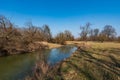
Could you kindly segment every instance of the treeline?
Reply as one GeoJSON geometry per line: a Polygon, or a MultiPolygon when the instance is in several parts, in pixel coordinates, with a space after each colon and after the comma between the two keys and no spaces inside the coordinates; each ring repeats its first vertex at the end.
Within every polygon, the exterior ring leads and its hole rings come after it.
{"type": "Polygon", "coordinates": [[[74,39],[74,37],[70,31],[66,30],[63,32],[61,32],[56,35],[53,39],[54,41],[53,42],[61,44],[65,44],[65,41],[73,41],[74,39]]]}
{"type": "Polygon", "coordinates": [[[120,36],[118,37],[115,35],[117,34],[115,28],[110,25],[106,25],[102,31],[101,31],[98,29],[92,29],[90,28],[91,24],[89,23],[88,22],[85,26],[81,26],[80,29],[80,37],[75,39],[71,32],[68,30],[63,31],[65,32],[60,32],[58,33],[53,37],[50,29],[48,25],[45,25],[41,27],[36,26],[31,23],[33,22],[27,22],[24,28],[20,27],[19,27],[14,24],[8,19],[4,16],[0,16],[0,56],[4,55],[17,54],[29,52],[35,51],[35,50],[47,47],[48,46],[45,46],[40,43],[38,44],[37,42],[45,41],[55,43],[61,44],[65,44],[65,41],[71,41],[75,40],[84,41],[98,41],[102,42],[107,41],[119,41],[120,43],[120,36]]]}
{"type": "Polygon", "coordinates": [[[34,51],[37,49],[44,48],[45,46],[41,44],[38,44],[35,42],[40,41],[48,41],[48,42],[52,40],[52,36],[49,28],[47,25],[45,25],[42,27],[38,27],[34,26],[31,22],[27,23],[26,22],[25,28],[19,28],[15,25],[8,19],[4,16],[0,16],[0,56],[13,54],[17,54],[29,52],[34,51]]]}
{"type": "Polygon", "coordinates": [[[120,42],[120,36],[116,36],[117,34],[117,33],[114,27],[110,25],[105,25],[103,29],[101,31],[97,28],[95,29],[91,29],[91,25],[92,24],[88,23],[84,26],[81,26],[80,29],[81,30],[80,37],[79,36],[78,40],[85,41],[98,41],[102,42],[107,41],[115,41],[120,42]]]}
{"type": "Polygon", "coordinates": [[[45,46],[41,43],[39,42],[43,41],[50,42],[54,43],[65,44],[65,41],[70,40],[74,40],[74,36],[72,35],[70,31],[66,30],[63,32],[58,33],[55,37],[53,37],[50,29],[48,25],[44,25],[41,27],[36,26],[31,23],[33,22],[27,22],[24,27],[25,28],[19,27],[17,26],[12,23],[9,19],[4,16],[1,15],[0,18],[0,56],[6,55],[17,54],[31,52],[36,50],[39,49],[47,47],[48,46],[45,46]]]}

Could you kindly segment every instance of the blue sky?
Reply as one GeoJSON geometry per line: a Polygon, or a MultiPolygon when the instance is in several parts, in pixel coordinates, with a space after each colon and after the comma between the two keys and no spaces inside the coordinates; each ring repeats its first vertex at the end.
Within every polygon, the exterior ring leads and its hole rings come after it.
{"type": "Polygon", "coordinates": [[[114,26],[118,34],[120,35],[120,0],[0,0],[0,14],[4,15],[9,18],[12,22],[18,25],[23,27],[26,21],[32,21],[34,25],[41,26],[45,24],[48,24],[50,27],[54,35],[58,32],[63,31],[66,29],[71,31],[75,36],[78,36],[78,34],[80,31],[79,27],[81,26],[79,25],[83,25],[88,22],[89,22],[93,25],[90,27],[95,28],[97,28],[102,29],[105,25],[109,24],[114,26]]]}

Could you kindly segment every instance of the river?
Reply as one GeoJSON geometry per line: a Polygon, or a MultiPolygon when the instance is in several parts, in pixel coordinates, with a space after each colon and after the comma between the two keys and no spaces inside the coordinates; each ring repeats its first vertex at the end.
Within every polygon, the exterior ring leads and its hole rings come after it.
{"type": "Polygon", "coordinates": [[[30,75],[37,61],[40,59],[39,54],[43,53],[46,54],[46,58],[48,63],[51,65],[53,65],[65,59],[66,58],[70,57],[70,56],[77,48],[73,46],[69,46],[71,45],[67,46],[64,46],[59,48],[44,50],[40,51],[42,52],[36,53],[27,54],[17,55],[4,57],[0,57],[0,80],[22,80],[25,76],[30,75]]]}

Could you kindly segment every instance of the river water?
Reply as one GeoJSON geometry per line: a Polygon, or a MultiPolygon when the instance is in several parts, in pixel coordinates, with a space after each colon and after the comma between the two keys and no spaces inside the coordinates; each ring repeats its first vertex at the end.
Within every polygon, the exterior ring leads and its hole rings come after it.
{"type": "Polygon", "coordinates": [[[31,73],[37,61],[40,59],[39,54],[43,53],[46,54],[46,58],[48,63],[51,65],[53,65],[65,59],[66,58],[70,57],[70,56],[77,48],[73,46],[69,46],[71,45],[67,46],[64,46],[59,48],[44,50],[38,53],[25,54],[19,55],[10,56],[4,57],[0,57],[0,80],[21,80],[26,76],[31,73]]]}

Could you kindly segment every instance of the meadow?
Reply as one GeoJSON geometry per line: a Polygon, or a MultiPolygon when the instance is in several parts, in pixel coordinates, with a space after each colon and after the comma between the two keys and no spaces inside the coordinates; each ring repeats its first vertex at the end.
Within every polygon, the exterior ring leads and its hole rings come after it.
{"type": "Polygon", "coordinates": [[[78,50],[69,58],[62,63],[61,68],[61,73],[64,80],[120,80],[120,43],[108,42],[101,43],[97,42],[81,42],[71,41],[73,42],[68,42],[70,45],[70,43],[72,44],[76,44],[78,46],[78,50]]]}

